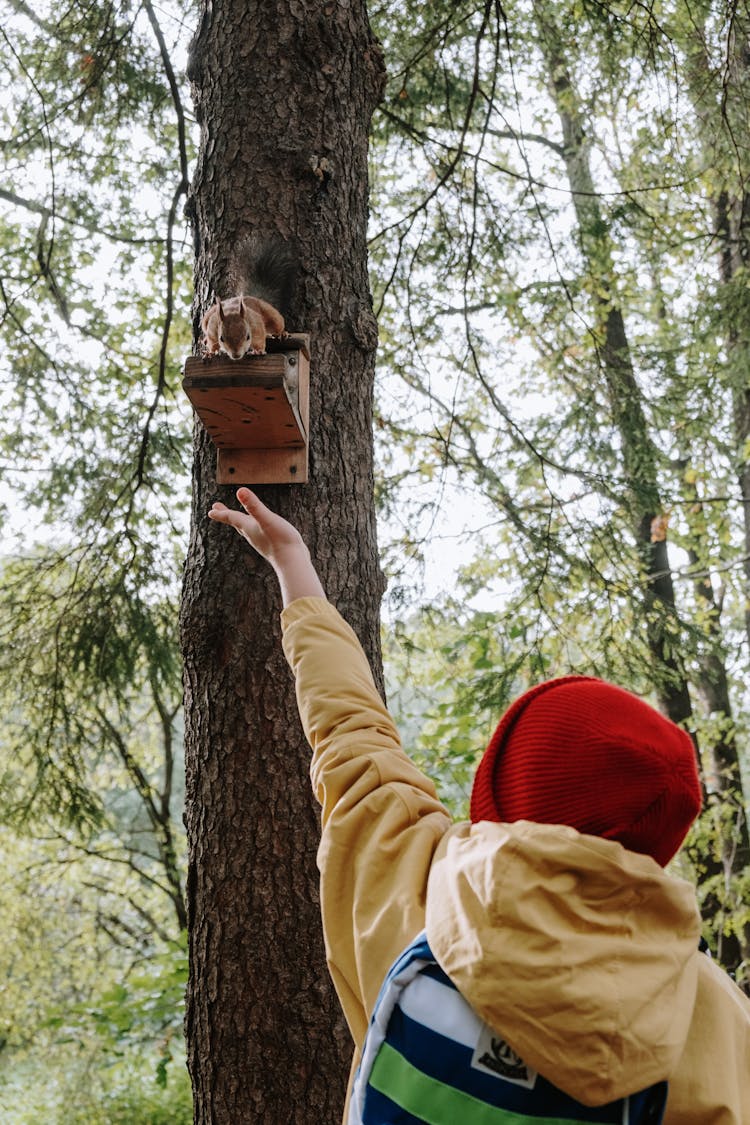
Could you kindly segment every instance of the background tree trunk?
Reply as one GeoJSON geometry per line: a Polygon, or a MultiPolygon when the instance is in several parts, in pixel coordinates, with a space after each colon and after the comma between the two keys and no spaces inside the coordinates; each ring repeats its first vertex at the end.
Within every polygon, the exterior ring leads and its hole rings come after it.
{"type": "Polygon", "coordinates": [[[685,724],[692,731],[692,708],[686,675],[679,659],[681,633],[666,542],[652,536],[652,523],[664,510],[658,482],[657,451],[647,425],[618,293],[618,282],[608,224],[601,207],[590,166],[590,146],[554,14],[539,0],[533,4],[540,44],[547,68],[549,87],[558,114],[563,139],[562,152],[577,222],[580,248],[591,288],[595,323],[592,330],[613,421],[620,439],[622,468],[633,535],[641,560],[644,579],[643,614],[656,691],[662,708],[672,721],[685,724]]]}
{"type": "MultiPolygon", "coordinates": [[[[560,120],[563,137],[563,155],[577,219],[581,252],[594,288],[593,304],[598,322],[594,330],[613,419],[620,438],[623,470],[635,539],[641,557],[644,576],[644,618],[655,683],[661,707],[672,721],[685,725],[694,739],[699,766],[703,769],[695,732],[687,675],[680,655],[682,627],[679,620],[667,547],[666,525],[662,535],[652,535],[653,520],[664,512],[659,486],[658,452],[649,432],[618,294],[618,282],[606,218],[600,206],[590,166],[586,132],[556,23],[541,0],[534,4],[541,48],[547,65],[550,89],[560,120]]],[[[747,864],[748,841],[737,747],[734,738],[725,735],[712,744],[712,761],[717,774],[717,786],[726,815],[718,828],[722,860],[709,848],[691,848],[692,859],[703,879],[741,875],[747,864]]],[[[731,730],[732,718],[724,665],[720,658],[715,634],[711,654],[700,661],[699,686],[710,712],[723,717],[731,730]]],[[[725,968],[740,973],[748,955],[747,931],[744,938],[722,932],[718,950],[725,968]]],[[[703,896],[702,912],[705,919],[721,930],[726,910],[721,896],[711,892],[703,896]]],[[[711,590],[710,580],[701,587],[698,595],[705,604],[711,590]]]]}
{"type": "MultiPolygon", "coordinates": [[[[749,314],[745,277],[750,261],[750,195],[746,189],[746,144],[737,139],[747,136],[750,63],[746,46],[748,27],[747,16],[738,11],[732,21],[726,47],[726,65],[719,84],[707,50],[708,33],[705,22],[691,22],[686,48],[686,83],[700,126],[699,135],[706,163],[713,171],[709,196],[715,219],[714,244],[717,248],[719,321],[724,333],[727,383],[731,394],[736,477],[741,504],[744,549],[745,606],[744,611],[745,635],[750,645],[750,397],[747,366],[750,353],[749,314]]],[[[744,891],[742,880],[750,862],[750,833],[734,724],[730,725],[715,745],[713,756],[716,813],[720,824],[721,854],[730,908],[742,903],[744,891]]],[[[750,994],[750,922],[744,921],[721,938],[725,945],[738,950],[735,960],[739,984],[750,994]]],[[[702,676],[701,689],[710,712],[721,714],[729,688],[714,669],[702,676]]],[[[710,601],[714,593],[709,579],[706,583],[706,601],[710,601]]],[[[710,621],[718,633],[718,614],[714,608],[710,621]]]]}
{"type": "MultiPolygon", "coordinates": [[[[352,1045],[326,970],[320,930],[316,854],[319,826],[308,780],[309,751],[299,725],[291,677],[281,652],[276,579],[240,538],[207,522],[206,511],[216,497],[234,504],[233,490],[215,486],[215,449],[196,425],[192,530],[185,575],[182,619],[185,677],[190,974],[185,1025],[197,1123],[337,1122],[341,1113],[352,1045]]],[[[190,74],[202,139],[191,204],[196,241],[196,321],[215,293],[225,293],[231,249],[248,232],[268,232],[294,242],[301,261],[290,328],[312,333],[310,484],[259,489],[263,499],[301,528],[330,598],[352,623],[377,671],[380,665],[378,614],[383,585],[377,557],[373,492],[371,406],[376,333],[366,269],[367,141],[371,113],[382,91],[383,63],[362,2],[234,3],[206,7],[191,52],[190,74]]]]}

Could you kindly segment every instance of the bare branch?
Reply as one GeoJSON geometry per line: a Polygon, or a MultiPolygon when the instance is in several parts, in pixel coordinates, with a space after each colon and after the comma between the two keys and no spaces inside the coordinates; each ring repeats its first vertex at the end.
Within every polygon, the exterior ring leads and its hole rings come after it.
{"type": "MultiPolygon", "coordinates": [[[[160,245],[164,240],[160,237],[130,238],[122,235],[119,231],[107,228],[95,220],[89,221],[77,215],[66,215],[58,209],[55,214],[55,219],[93,234],[99,235],[109,241],[126,245],[141,246],[149,246],[160,245]]],[[[53,213],[51,209],[38,201],[25,198],[8,189],[0,188],[0,198],[13,205],[40,215],[45,218],[51,217],[53,213]]]]}

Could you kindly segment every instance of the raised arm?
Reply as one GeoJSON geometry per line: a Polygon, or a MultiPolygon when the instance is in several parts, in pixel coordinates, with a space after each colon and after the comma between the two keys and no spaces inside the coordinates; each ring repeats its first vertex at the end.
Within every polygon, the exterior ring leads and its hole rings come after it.
{"type": "Polygon", "coordinates": [[[322,807],[322,837],[318,855],[321,878],[321,906],[329,967],[355,1041],[363,1042],[369,1017],[388,966],[423,926],[427,878],[435,848],[450,825],[450,816],[438,800],[433,783],[419,771],[403,751],[395,725],[375,687],[368,661],[354,632],[327,600],[304,541],[294,527],[264,506],[248,488],[237,491],[244,513],[215,504],[208,516],[235,529],[272,565],[280,583],[285,607],[282,614],[283,648],[295,678],[297,699],[304,730],[313,751],[311,778],[315,794],[322,807]]]}

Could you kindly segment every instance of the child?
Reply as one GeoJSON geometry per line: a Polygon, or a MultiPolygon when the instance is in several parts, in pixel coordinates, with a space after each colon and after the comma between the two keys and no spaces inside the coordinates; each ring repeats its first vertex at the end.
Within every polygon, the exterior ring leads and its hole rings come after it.
{"type": "Polygon", "coordinates": [[[391,964],[423,928],[439,964],[482,1020],[504,1037],[518,1056],[558,1088],[587,1105],[601,1105],[667,1079],[669,1083],[664,1125],[747,1125],[750,1120],[750,1001],[699,947],[700,919],[692,887],[664,871],[700,808],[700,788],[692,742],[686,734],[632,694],[590,677],[571,676],[538,685],[515,702],[503,717],[475,774],[469,822],[453,824],[430,782],[403,753],[396,729],[374,686],[369,666],[355,635],[328,602],[300,534],[244,487],[237,494],[244,513],[214,504],[209,517],[233,527],[273,566],[282,590],[283,649],[294,673],[301,720],[313,752],[310,778],[323,811],[320,856],[322,917],[329,968],[359,1053],[382,982],[391,964]]]}

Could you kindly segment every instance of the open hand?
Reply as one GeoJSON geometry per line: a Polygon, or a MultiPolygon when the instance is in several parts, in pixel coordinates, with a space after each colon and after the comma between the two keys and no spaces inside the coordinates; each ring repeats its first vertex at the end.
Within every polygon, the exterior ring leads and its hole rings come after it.
{"type": "Polygon", "coordinates": [[[263,557],[273,566],[279,580],[285,605],[296,598],[306,596],[324,596],[323,589],[311,562],[309,552],[298,530],[285,519],[267,508],[249,488],[242,487],[237,490],[237,498],[245,512],[231,509],[216,501],[208,513],[210,519],[233,527],[263,557]]]}
{"type": "Polygon", "coordinates": [[[289,522],[266,507],[249,488],[243,487],[237,490],[237,498],[245,512],[230,509],[220,502],[214,503],[208,514],[210,519],[229,525],[245,538],[252,547],[273,565],[276,557],[290,548],[307,550],[300,534],[289,522]]]}

